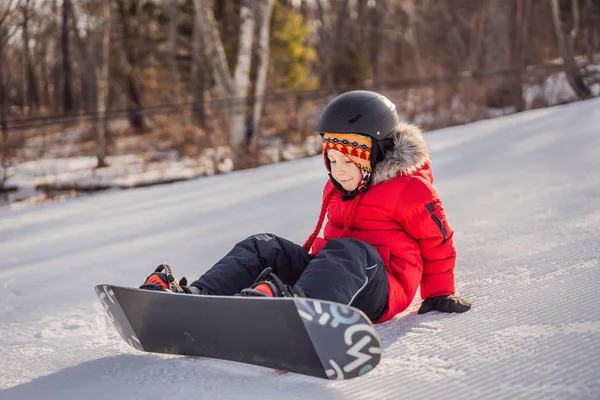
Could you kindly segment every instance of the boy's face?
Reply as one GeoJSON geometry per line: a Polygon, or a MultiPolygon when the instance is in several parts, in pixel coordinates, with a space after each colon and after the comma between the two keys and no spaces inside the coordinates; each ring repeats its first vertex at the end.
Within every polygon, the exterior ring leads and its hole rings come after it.
{"type": "Polygon", "coordinates": [[[341,185],[346,191],[351,192],[358,188],[363,178],[361,171],[352,161],[352,160],[337,150],[327,149],[327,156],[330,163],[331,173],[334,179],[341,184],[341,185]]]}

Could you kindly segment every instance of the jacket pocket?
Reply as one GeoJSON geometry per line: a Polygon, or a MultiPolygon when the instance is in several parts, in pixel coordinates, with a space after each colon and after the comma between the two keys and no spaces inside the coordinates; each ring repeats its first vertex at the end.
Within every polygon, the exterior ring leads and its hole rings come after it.
{"type": "Polygon", "coordinates": [[[444,243],[448,237],[448,230],[444,224],[445,218],[442,213],[441,209],[436,207],[433,202],[427,205],[426,207],[432,219],[442,234],[443,239],[444,243]]]}

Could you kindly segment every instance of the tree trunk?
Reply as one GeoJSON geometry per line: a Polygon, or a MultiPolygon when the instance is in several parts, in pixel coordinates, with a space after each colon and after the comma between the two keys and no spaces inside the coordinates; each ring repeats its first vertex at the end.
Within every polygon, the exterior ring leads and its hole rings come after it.
{"type": "Polygon", "coordinates": [[[170,18],[168,40],[168,60],[170,73],[171,85],[173,90],[172,95],[172,103],[178,103],[182,100],[180,99],[179,76],[177,62],[177,44],[179,20],[179,0],[169,0],[168,6],[170,18]]]}
{"type": "MultiPolygon", "coordinates": [[[[41,61],[41,67],[42,75],[41,79],[42,89],[40,102],[43,108],[49,109],[51,105],[52,101],[51,90],[50,65],[49,60],[50,57],[45,50],[39,53],[39,57],[41,61]]],[[[49,48],[50,44],[49,42],[43,44],[43,49],[49,48]]]]}
{"type": "Polygon", "coordinates": [[[8,129],[7,125],[8,109],[8,91],[5,84],[3,67],[4,63],[3,50],[3,43],[4,37],[0,36],[0,132],[1,136],[0,147],[0,166],[2,169],[2,173],[0,176],[0,188],[3,188],[8,176],[8,155],[9,150],[8,147],[8,129]]]}
{"type": "Polygon", "coordinates": [[[316,0],[319,17],[321,23],[320,44],[320,50],[321,58],[323,61],[323,70],[320,81],[325,83],[325,87],[332,88],[334,85],[333,62],[333,32],[331,6],[329,0],[316,0]]]}
{"type": "Polygon", "coordinates": [[[110,40],[111,16],[110,0],[103,0],[103,13],[102,26],[103,30],[102,37],[102,54],[100,70],[96,72],[97,88],[97,134],[97,168],[105,167],[107,164],[105,159],[107,154],[106,147],[106,109],[109,85],[110,40]]]}
{"type": "Polygon", "coordinates": [[[512,8],[512,4],[507,4],[505,0],[489,0],[489,15],[492,17],[487,20],[487,32],[485,44],[485,62],[484,67],[486,71],[502,69],[508,67],[510,63],[510,35],[512,8]]]}
{"type": "Polygon", "coordinates": [[[126,92],[134,106],[133,108],[129,110],[129,115],[128,115],[131,126],[140,131],[145,131],[148,127],[143,112],[142,97],[140,88],[134,73],[134,69],[130,67],[126,80],[126,92]]]}
{"type": "Polygon", "coordinates": [[[199,126],[205,128],[206,120],[205,120],[204,97],[204,93],[206,89],[206,69],[209,64],[206,61],[204,39],[204,30],[205,22],[203,4],[203,0],[194,0],[194,20],[193,27],[192,50],[191,80],[192,102],[192,114],[194,123],[199,126]]]}
{"type": "MultiPolygon", "coordinates": [[[[415,71],[416,71],[416,77],[424,76],[428,74],[425,67],[425,63],[423,63],[423,58],[421,52],[421,48],[419,42],[418,25],[419,12],[417,8],[416,0],[410,0],[404,4],[404,9],[408,16],[408,24],[405,31],[405,40],[408,44],[413,55],[415,71]]],[[[383,51],[387,49],[380,49],[379,54],[383,51]]]]}
{"type": "MultiPolygon", "coordinates": [[[[62,108],[63,83],[62,85],[62,70],[61,66],[62,60],[58,60],[58,55],[57,58],[52,58],[52,63],[50,69],[50,75],[53,82],[52,87],[52,105],[51,110],[53,114],[59,114],[62,108]]],[[[53,23],[52,25],[53,31],[59,32],[61,24],[61,10],[58,4],[58,0],[52,0],[52,7],[53,23]]],[[[57,54],[61,54],[62,48],[62,35],[54,35],[53,51],[57,54]]]]}
{"type": "MultiPolygon", "coordinates": [[[[315,48],[318,44],[319,38],[319,32],[316,26],[317,19],[316,6],[317,1],[315,0],[312,4],[306,1],[302,1],[301,6],[301,13],[304,20],[305,26],[309,29],[309,33],[306,39],[306,46],[311,48],[315,48]]],[[[314,76],[314,72],[311,68],[311,72],[314,76]]]]}
{"type": "MultiPolygon", "coordinates": [[[[236,38],[236,33],[237,29],[236,24],[240,22],[237,21],[236,8],[236,3],[241,3],[244,1],[223,0],[222,3],[223,3],[222,8],[223,8],[221,18],[219,20],[222,25],[223,29],[223,39],[225,43],[232,43],[236,38]]],[[[212,4],[209,4],[209,7],[214,8],[212,4]]],[[[252,0],[255,1],[261,1],[259,0],[252,0]]]]}
{"type": "Polygon", "coordinates": [[[251,142],[250,146],[252,150],[256,150],[260,139],[260,123],[264,104],[264,100],[269,63],[269,54],[270,50],[269,45],[271,16],[274,3],[274,0],[266,0],[261,22],[258,46],[258,67],[257,78],[255,86],[254,95],[255,101],[252,120],[251,142]]]}
{"type": "Polygon", "coordinates": [[[600,27],[597,21],[600,21],[600,4],[592,2],[594,0],[586,0],[587,9],[585,13],[587,20],[587,50],[590,64],[595,64],[596,62],[594,55],[596,52],[600,51],[600,27]]]}
{"type": "Polygon", "coordinates": [[[516,0],[515,15],[515,27],[513,37],[512,65],[516,66],[520,70],[514,77],[514,84],[517,86],[513,92],[514,98],[515,112],[521,112],[525,110],[525,102],[523,96],[523,82],[522,75],[525,71],[525,52],[526,42],[528,35],[529,15],[531,7],[531,0],[516,0]]]}
{"type": "Polygon", "coordinates": [[[205,53],[211,70],[212,76],[218,91],[224,92],[226,97],[234,96],[236,92],[236,86],[228,65],[221,36],[219,32],[212,8],[210,7],[208,0],[194,0],[198,3],[198,7],[203,10],[204,18],[204,37],[205,53]]]}
{"type": "MultiPolygon", "coordinates": [[[[509,3],[504,0],[489,0],[489,17],[486,24],[487,30],[484,42],[484,72],[490,72],[511,69],[514,51],[511,34],[515,29],[517,13],[514,0],[509,3]]],[[[515,74],[506,74],[497,76],[487,76],[482,79],[487,85],[486,106],[502,108],[514,104],[516,98],[522,97],[522,88],[515,74]]]]}
{"type": "Polygon", "coordinates": [[[69,9],[71,5],[71,0],[63,0],[62,15],[62,34],[61,39],[62,47],[63,87],[63,110],[67,112],[75,111],[75,107],[72,88],[72,71],[70,50],[69,29],[69,9]]]}
{"type": "Polygon", "coordinates": [[[30,5],[30,0],[27,0],[22,8],[22,30],[24,50],[25,68],[25,72],[27,79],[27,85],[26,92],[27,104],[29,111],[29,115],[31,115],[34,109],[38,110],[40,106],[40,102],[36,75],[35,75],[31,58],[30,49],[29,25],[30,5]]]}
{"type": "Polygon", "coordinates": [[[233,148],[238,149],[245,144],[246,132],[246,101],[248,92],[252,55],[252,50],[254,38],[255,15],[251,7],[251,0],[243,0],[240,11],[240,15],[241,23],[239,35],[237,59],[237,63],[234,74],[235,90],[235,97],[231,116],[232,122],[230,139],[230,143],[233,148]]]}
{"type": "Polygon", "coordinates": [[[370,60],[370,49],[368,43],[369,32],[371,28],[369,22],[369,9],[367,0],[357,0],[356,21],[355,19],[354,23],[357,27],[355,35],[355,38],[359,51],[365,55],[365,60],[370,60]]]}
{"type": "MultiPolygon", "coordinates": [[[[136,46],[136,38],[139,34],[139,31],[134,32],[131,25],[132,18],[137,18],[137,16],[131,16],[125,6],[124,0],[117,0],[117,4],[120,16],[121,27],[123,34],[123,52],[125,53],[120,60],[125,74],[126,92],[133,106],[130,110],[128,116],[130,125],[139,131],[143,131],[147,129],[149,124],[146,119],[143,113],[143,108],[142,93],[136,74],[139,73],[138,68],[138,58],[139,46],[136,46]]],[[[136,23],[140,23],[139,19],[136,23]]]]}
{"type": "Polygon", "coordinates": [[[347,0],[330,0],[335,6],[335,38],[334,36],[335,46],[331,49],[333,50],[334,64],[334,83],[336,86],[348,83],[355,78],[348,77],[344,67],[350,63],[349,54],[351,39],[349,34],[350,14],[350,5],[347,0]]]}
{"type": "Polygon", "coordinates": [[[586,53],[588,60],[588,65],[594,64],[594,46],[593,48],[594,38],[593,31],[595,23],[593,17],[593,5],[592,0],[584,0],[583,10],[584,20],[583,25],[585,26],[586,42],[586,53]]]}
{"type": "Polygon", "coordinates": [[[394,50],[397,44],[394,39],[394,33],[397,29],[395,26],[395,12],[396,4],[394,0],[377,1],[377,5],[379,16],[379,23],[376,30],[377,34],[377,55],[375,59],[373,78],[374,82],[381,82],[390,79],[389,69],[393,66],[396,52],[394,50]]]}
{"type": "Polygon", "coordinates": [[[83,61],[83,63],[80,68],[82,79],[82,89],[84,96],[85,102],[87,105],[86,109],[93,109],[98,97],[97,89],[98,77],[97,78],[96,64],[88,49],[89,43],[86,43],[82,37],[77,27],[78,13],[76,10],[77,5],[72,3],[69,6],[69,15],[73,24],[73,30],[78,50],[83,61]]]}
{"type": "Polygon", "coordinates": [[[571,0],[573,17],[573,26],[568,38],[566,38],[563,30],[559,5],[558,0],[549,0],[552,8],[552,12],[555,31],[557,38],[560,55],[563,59],[563,69],[566,75],[568,81],[578,98],[583,99],[591,97],[591,91],[584,82],[574,57],[574,42],[579,30],[579,13],[578,0],[571,0]]]}
{"type": "Polygon", "coordinates": [[[482,2],[479,2],[476,13],[474,26],[470,31],[470,42],[469,55],[464,69],[474,71],[480,71],[482,68],[481,56],[482,54],[483,40],[485,36],[485,28],[489,14],[489,8],[485,6],[482,2]]]}
{"type": "MultiPolygon", "coordinates": [[[[20,68],[18,71],[21,79],[18,92],[18,101],[21,106],[22,112],[25,113],[27,108],[27,72],[26,68],[20,68]]],[[[22,53],[18,55],[20,59],[20,65],[24,67],[26,63],[24,54],[22,53]]]]}

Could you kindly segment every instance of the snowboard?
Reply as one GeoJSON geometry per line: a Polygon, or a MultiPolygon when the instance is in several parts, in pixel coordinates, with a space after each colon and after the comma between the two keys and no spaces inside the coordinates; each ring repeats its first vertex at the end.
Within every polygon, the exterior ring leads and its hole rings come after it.
{"type": "Polygon", "coordinates": [[[109,285],[97,285],[95,290],[104,308],[119,334],[127,343],[139,351],[213,358],[250,364],[326,379],[339,380],[354,378],[366,374],[377,366],[381,357],[381,344],[377,333],[368,317],[357,308],[327,301],[303,298],[280,298],[229,296],[206,296],[147,290],[109,285]]]}

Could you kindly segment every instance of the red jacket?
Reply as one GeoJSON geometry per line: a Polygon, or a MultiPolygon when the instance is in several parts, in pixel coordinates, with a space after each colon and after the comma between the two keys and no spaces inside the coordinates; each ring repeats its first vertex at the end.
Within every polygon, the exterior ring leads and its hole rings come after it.
{"type": "Polygon", "coordinates": [[[406,124],[397,134],[394,147],[376,167],[372,185],[366,192],[352,200],[342,201],[342,193],[328,181],[324,191],[324,201],[330,197],[326,206],[327,223],[324,230],[324,237],[316,239],[312,247],[312,254],[318,253],[328,239],[342,237],[345,221],[348,226],[346,237],[356,238],[374,246],[382,257],[388,273],[389,285],[388,309],[376,323],[387,321],[408,307],[420,286],[422,299],[434,296],[454,294],[454,272],[456,254],[453,242],[453,232],[447,221],[438,195],[432,185],[433,179],[429,163],[429,153],[419,128],[406,124]],[[348,221],[346,217],[350,211],[353,217],[348,221]]]}

